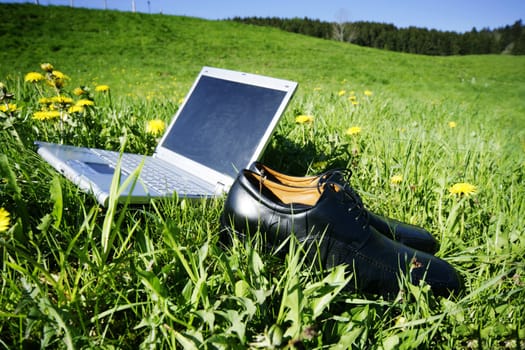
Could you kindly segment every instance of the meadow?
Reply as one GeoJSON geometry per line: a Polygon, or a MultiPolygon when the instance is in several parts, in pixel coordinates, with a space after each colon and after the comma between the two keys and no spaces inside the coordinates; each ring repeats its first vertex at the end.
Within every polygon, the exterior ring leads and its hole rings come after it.
{"type": "Polygon", "coordinates": [[[193,18],[40,6],[0,4],[0,255],[0,348],[74,348],[294,349],[425,349],[518,349],[525,348],[525,57],[497,55],[453,57],[431,57],[388,52],[225,21],[207,21],[193,18]],[[299,245],[292,242],[284,259],[268,253],[255,241],[242,242],[235,238],[227,246],[221,242],[219,218],[225,198],[192,202],[176,196],[141,206],[111,204],[105,209],[50,168],[35,152],[34,141],[39,140],[151,154],[164,124],[168,123],[203,65],[253,72],[296,81],[300,84],[261,160],[275,169],[295,175],[315,174],[334,167],[352,170],[351,183],[369,210],[427,228],[441,242],[437,255],[452,264],[466,280],[463,294],[446,298],[433,296],[427,284],[415,286],[403,279],[399,295],[392,300],[343,289],[349,278],[345,265],[324,271],[305,262],[299,245]]]}

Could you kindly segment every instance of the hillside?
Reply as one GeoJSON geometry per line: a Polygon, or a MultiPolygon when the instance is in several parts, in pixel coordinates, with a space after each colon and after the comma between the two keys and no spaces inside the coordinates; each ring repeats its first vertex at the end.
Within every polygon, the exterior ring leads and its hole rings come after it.
{"type": "Polygon", "coordinates": [[[260,73],[299,81],[299,92],[309,92],[316,88],[335,91],[345,88],[368,89],[393,98],[404,104],[423,102],[461,104],[474,104],[491,120],[505,128],[521,130],[525,124],[525,57],[492,55],[457,57],[432,57],[383,51],[327,40],[313,38],[276,29],[243,24],[230,21],[209,21],[195,18],[48,6],[0,4],[0,35],[3,48],[0,52],[0,77],[19,76],[37,69],[42,62],[50,62],[71,77],[71,84],[101,83],[111,85],[114,96],[132,96],[143,98],[179,99],[185,92],[202,66],[208,65],[260,73]]]}
{"type": "MultiPolygon", "coordinates": [[[[230,21],[209,21],[195,18],[48,6],[0,4],[0,35],[3,48],[0,52],[0,77],[21,77],[26,73],[37,69],[42,62],[50,62],[71,77],[71,84],[101,83],[110,85],[114,96],[179,100],[184,95],[200,68],[205,65],[254,72],[299,81],[299,94],[318,88],[336,92],[343,88],[368,89],[392,98],[406,105],[420,101],[427,103],[473,104],[490,120],[505,129],[523,130],[525,123],[525,57],[494,55],[451,57],[434,57],[390,52],[285,32],[277,29],[243,24],[230,21]]],[[[524,131],[518,131],[515,146],[525,137],[524,131]]]]}

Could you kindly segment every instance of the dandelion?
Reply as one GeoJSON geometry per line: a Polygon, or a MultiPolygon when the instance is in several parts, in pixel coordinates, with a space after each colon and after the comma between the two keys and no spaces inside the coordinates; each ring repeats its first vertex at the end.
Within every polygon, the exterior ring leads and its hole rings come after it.
{"type": "Polygon", "coordinates": [[[455,128],[457,125],[457,123],[453,121],[449,121],[448,124],[449,128],[455,128]]]}
{"type": "Polygon", "coordinates": [[[400,184],[403,180],[403,179],[402,175],[396,174],[397,175],[393,175],[390,179],[390,183],[393,185],[397,185],[400,184]]]}
{"type": "Polygon", "coordinates": [[[321,91],[321,87],[316,87],[312,90],[314,91],[318,92],[316,91],[321,91]]]}
{"type": "Polygon", "coordinates": [[[10,216],[9,212],[2,207],[1,209],[0,207],[0,232],[5,232],[9,228],[10,220],[10,216]]]}
{"type": "Polygon", "coordinates": [[[473,185],[468,183],[457,183],[448,189],[451,194],[458,195],[463,195],[467,197],[472,194],[476,193],[477,192],[477,188],[473,185]]]}
{"type": "Polygon", "coordinates": [[[351,127],[346,130],[346,134],[351,136],[360,134],[362,129],[358,126],[355,126],[351,127]]]}
{"type": "Polygon", "coordinates": [[[84,107],[88,106],[92,106],[94,105],[94,101],[87,99],[79,99],[75,104],[75,106],[84,107]]]}
{"type": "Polygon", "coordinates": [[[57,79],[62,80],[69,79],[69,77],[65,75],[65,74],[60,71],[56,70],[53,70],[51,73],[54,78],[57,79]]]}
{"type": "Polygon", "coordinates": [[[0,111],[3,112],[15,112],[17,109],[17,105],[12,103],[8,103],[7,105],[0,105],[0,111]]]}
{"type": "Polygon", "coordinates": [[[73,99],[67,96],[60,95],[49,98],[51,103],[52,103],[54,108],[61,109],[66,109],[73,105],[74,103],[73,99]]]}
{"type": "Polygon", "coordinates": [[[33,114],[33,119],[42,121],[46,120],[50,120],[55,119],[60,117],[60,112],[55,110],[51,110],[49,111],[38,111],[33,114]]]}
{"type": "Polygon", "coordinates": [[[155,119],[153,120],[149,120],[146,125],[146,132],[153,135],[158,135],[163,133],[165,129],[165,122],[159,119],[155,119]]]}
{"type": "Polygon", "coordinates": [[[365,90],[364,93],[365,96],[370,97],[373,95],[373,92],[369,90],[365,90]]]}
{"type": "Polygon", "coordinates": [[[98,92],[108,92],[110,89],[108,85],[98,85],[95,87],[95,91],[98,92]]]}
{"type": "Polygon", "coordinates": [[[25,75],[24,81],[26,82],[35,83],[44,80],[45,78],[41,73],[35,72],[30,72],[25,75]]]}
{"type": "Polygon", "coordinates": [[[42,105],[47,106],[51,105],[54,102],[50,99],[52,98],[44,97],[43,97],[38,100],[38,103],[42,105]]]}
{"type": "Polygon", "coordinates": [[[314,121],[314,117],[310,115],[300,115],[295,118],[295,122],[299,124],[311,123],[314,121]]]}
{"type": "Polygon", "coordinates": [[[346,94],[346,90],[340,90],[338,93],[339,96],[344,96],[346,94]]]}
{"type": "Polygon", "coordinates": [[[49,72],[47,76],[48,80],[47,79],[48,84],[56,88],[57,89],[61,89],[65,84],[65,82],[70,78],[60,71],[56,70],[51,70],[53,71],[49,72]]]}
{"type": "Polygon", "coordinates": [[[73,94],[77,96],[81,96],[87,93],[87,91],[80,87],[78,87],[73,90],[73,94]]]}
{"type": "Polygon", "coordinates": [[[48,63],[44,63],[40,65],[41,69],[47,72],[49,72],[53,71],[54,68],[52,64],[48,63]]]}
{"type": "Polygon", "coordinates": [[[61,104],[71,104],[73,103],[73,99],[67,96],[59,95],[58,96],[54,96],[50,98],[50,100],[52,103],[61,104]]]}
{"type": "Polygon", "coordinates": [[[68,113],[80,113],[84,112],[85,108],[83,106],[77,105],[73,105],[68,109],[68,113]]]}

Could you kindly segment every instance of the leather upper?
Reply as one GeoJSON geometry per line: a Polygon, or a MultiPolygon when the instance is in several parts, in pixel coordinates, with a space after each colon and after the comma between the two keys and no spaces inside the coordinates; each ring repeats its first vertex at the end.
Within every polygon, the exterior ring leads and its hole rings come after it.
{"type": "MultiPolygon", "coordinates": [[[[439,249],[439,243],[428,231],[421,227],[401,222],[397,220],[379,215],[366,209],[369,215],[369,224],[382,234],[412,248],[432,254],[435,254],[439,249]]],[[[255,162],[251,165],[250,170],[272,181],[281,183],[287,186],[299,188],[307,188],[316,187],[321,183],[329,178],[333,181],[345,184],[344,175],[349,171],[331,170],[320,175],[300,177],[292,176],[281,173],[259,162],[255,162]]]]}
{"type": "Polygon", "coordinates": [[[412,283],[417,284],[422,278],[430,285],[436,294],[447,295],[451,292],[460,290],[461,282],[455,270],[448,263],[427,253],[416,250],[394,241],[379,233],[374,227],[369,225],[369,213],[364,210],[361,203],[350,188],[341,188],[338,184],[328,183],[324,186],[315,205],[291,203],[285,204],[265,185],[265,180],[258,175],[248,170],[243,170],[239,175],[230,190],[224,206],[223,221],[241,235],[249,235],[260,231],[269,244],[278,245],[287,240],[292,233],[299,242],[303,242],[307,245],[316,244],[309,251],[312,257],[317,251],[324,268],[346,263],[354,274],[354,287],[367,292],[384,294],[394,293],[399,289],[398,274],[409,272],[412,283]]]}

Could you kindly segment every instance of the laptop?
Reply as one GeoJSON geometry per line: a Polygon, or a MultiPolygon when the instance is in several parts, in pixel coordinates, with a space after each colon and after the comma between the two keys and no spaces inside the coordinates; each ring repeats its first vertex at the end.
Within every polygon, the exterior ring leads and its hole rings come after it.
{"type": "Polygon", "coordinates": [[[246,168],[262,154],[272,133],[297,87],[297,82],[258,75],[204,66],[157,146],[152,156],[35,141],[38,154],[53,167],[74,183],[82,190],[93,194],[101,205],[108,206],[111,197],[120,202],[147,203],[152,199],[169,197],[204,198],[219,196],[227,192],[240,170],[246,168]],[[119,185],[118,193],[112,185],[114,180],[119,185]]]}

